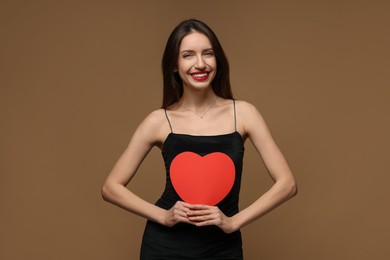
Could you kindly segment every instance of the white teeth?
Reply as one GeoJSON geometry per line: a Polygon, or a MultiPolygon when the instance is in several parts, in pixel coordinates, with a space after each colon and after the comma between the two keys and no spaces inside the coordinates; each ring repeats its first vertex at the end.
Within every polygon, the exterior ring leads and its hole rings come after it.
{"type": "Polygon", "coordinates": [[[193,76],[199,78],[204,77],[208,74],[207,73],[203,73],[201,74],[193,74],[193,76]]]}

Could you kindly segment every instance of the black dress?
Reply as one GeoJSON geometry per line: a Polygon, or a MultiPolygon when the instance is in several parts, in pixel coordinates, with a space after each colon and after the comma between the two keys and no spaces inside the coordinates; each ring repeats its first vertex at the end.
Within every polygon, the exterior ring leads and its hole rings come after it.
{"type": "MultiPolygon", "coordinates": [[[[189,224],[183,223],[179,223],[172,227],[167,227],[151,221],[147,221],[143,237],[141,248],[140,260],[183,260],[187,259],[210,260],[242,260],[242,243],[240,230],[229,234],[224,233],[221,229],[216,226],[209,226],[199,227],[189,224]]],[[[173,133],[171,124],[167,115],[168,122],[171,128],[171,132],[166,139],[162,149],[162,153],[166,169],[166,184],[165,189],[161,197],[155,205],[168,210],[179,200],[186,201],[179,196],[171,177],[171,167],[172,163],[179,155],[188,154],[194,154],[200,158],[212,157],[214,155],[220,155],[230,159],[234,167],[234,176],[231,187],[227,193],[216,205],[227,216],[233,216],[239,211],[238,207],[242,168],[243,157],[244,151],[243,140],[240,134],[236,129],[236,122],[235,105],[233,100],[235,131],[227,134],[208,136],[198,136],[173,133]]],[[[214,167],[219,168],[218,164],[214,167]]]]}

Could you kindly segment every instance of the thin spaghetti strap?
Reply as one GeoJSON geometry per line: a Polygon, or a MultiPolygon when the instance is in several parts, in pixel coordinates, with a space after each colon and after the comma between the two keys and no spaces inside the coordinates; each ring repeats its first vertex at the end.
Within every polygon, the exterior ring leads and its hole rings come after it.
{"type": "Polygon", "coordinates": [[[234,123],[235,131],[237,131],[236,115],[236,110],[235,101],[233,98],[234,115],[234,123]]]}
{"type": "Polygon", "coordinates": [[[165,108],[164,109],[165,115],[169,124],[169,125],[171,132],[172,134],[173,132],[172,128],[171,123],[167,114],[167,112],[165,108]]]}

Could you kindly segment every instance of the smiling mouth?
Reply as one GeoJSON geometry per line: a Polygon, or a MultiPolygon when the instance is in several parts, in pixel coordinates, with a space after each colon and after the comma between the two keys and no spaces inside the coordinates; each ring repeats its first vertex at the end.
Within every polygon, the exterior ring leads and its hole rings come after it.
{"type": "Polygon", "coordinates": [[[209,72],[199,72],[195,73],[192,73],[191,75],[194,80],[201,81],[207,80],[209,76],[209,72]]]}

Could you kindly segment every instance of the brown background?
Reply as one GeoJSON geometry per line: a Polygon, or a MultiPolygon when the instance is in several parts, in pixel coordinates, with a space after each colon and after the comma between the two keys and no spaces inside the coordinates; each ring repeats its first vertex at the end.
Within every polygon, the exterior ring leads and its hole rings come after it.
{"type": "MultiPolygon", "coordinates": [[[[0,259],[8,260],[31,259],[96,259],[137,259],[145,220],[101,201],[100,190],[102,183],[142,118],[160,106],[162,90],[160,62],[166,40],[173,27],[183,19],[195,17],[208,23],[218,35],[230,60],[235,97],[255,104],[264,115],[276,139],[289,161],[299,183],[299,196],[243,230],[245,256],[247,260],[357,259],[389,259],[390,224],[389,195],[389,99],[390,21],[388,1],[196,1],[117,1],[0,1],[0,8],[0,96],[1,133],[0,218],[0,259]]],[[[159,149],[154,149],[141,167],[129,188],[153,203],[162,191],[164,180],[163,164],[159,149]]],[[[271,186],[271,182],[251,144],[247,141],[241,207],[245,207],[271,186]]]]}

